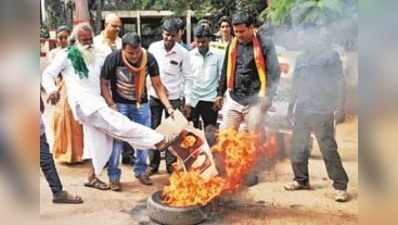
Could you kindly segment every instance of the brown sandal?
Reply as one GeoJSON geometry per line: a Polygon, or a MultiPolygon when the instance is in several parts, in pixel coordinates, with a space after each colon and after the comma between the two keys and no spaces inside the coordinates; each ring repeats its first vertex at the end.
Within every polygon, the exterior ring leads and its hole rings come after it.
{"type": "Polygon", "coordinates": [[[102,190],[108,190],[110,189],[109,185],[105,183],[97,178],[94,178],[94,179],[90,181],[85,183],[84,186],[97,189],[102,190]]]}
{"type": "Polygon", "coordinates": [[[81,197],[76,195],[74,196],[65,191],[63,191],[60,195],[53,198],[53,203],[58,204],[79,204],[83,203],[83,201],[81,197]]]}

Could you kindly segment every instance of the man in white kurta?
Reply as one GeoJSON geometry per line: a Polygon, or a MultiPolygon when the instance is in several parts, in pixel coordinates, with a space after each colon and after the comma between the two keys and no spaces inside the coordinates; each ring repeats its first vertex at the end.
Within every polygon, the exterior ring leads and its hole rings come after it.
{"type": "Polygon", "coordinates": [[[106,55],[108,55],[113,52],[117,50],[122,48],[122,39],[118,36],[122,27],[122,23],[119,17],[115,14],[111,13],[112,14],[108,14],[105,18],[105,28],[101,33],[94,37],[94,44],[96,48],[101,49],[102,52],[106,55]]]}
{"type": "Polygon", "coordinates": [[[61,51],[44,72],[42,76],[42,83],[48,94],[50,100],[56,99],[56,87],[54,84],[54,80],[58,74],[62,71],[67,89],[67,94],[69,97],[69,103],[74,117],[83,125],[84,133],[84,158],[91,158],[95,173],[90,179],[98,179],[95,175],[99,175],[111,155],[112,145],[112,137],[125,141],[135,148],[146,149],[152,149],[166,144],[166,138],[162,135],[151,129],[137,123],[133,122],[118,112],[110,108],[100,94],[100,72],[104,59],[104,55],[93,47],[92,42],[92,31],[89,25],[78,25],[76,34],[77,44],[83,46],[92,48],[94,59],[86,62],[90,60],[84,60],[88,70],[88,76],[81,78],[74,68],[71,60],[68,56],[68,50],[61,51]]]}

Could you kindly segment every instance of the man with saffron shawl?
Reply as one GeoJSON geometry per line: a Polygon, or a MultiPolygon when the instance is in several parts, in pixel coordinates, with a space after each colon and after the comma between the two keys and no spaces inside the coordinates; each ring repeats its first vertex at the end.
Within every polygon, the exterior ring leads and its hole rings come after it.
{"type": "MultiPolygon", "coordinates": [[[[215,103],[216,108],[220,109],[223,104],[224,93],[228,90],[226,95],[227,100],[223,110],[223,120],[220,129],[233,129],[238,130],[242,127],[247,132],[264,135],[264,113],[270,108],[280,75],[279,65],[274,44],[270,39],[257,34],[253,27],[252,17],[248,13],[240,12],[233,17],[232,23],[235,34],[236,35],[228,46],[226,51],[215,103]]],[[[245,179],[245,184],[249,186],[257,184],[258,180],[255,167],[245,179]]]]}
{"type": "MultiPolygon", "coordinates": [[[[163,104],[168,108],[172,108],[167,96],[166,90],[160,81],[158,64],[154,56],[141,47],[141,38],[135,33],[126,33],[122,39],[122,49],[108,55],[101,72],[101,93],[108,105],[126,116],[131,120],[148,127],[151,127],[151,115],[146,86],[146,79],[149,74],[153,86],[163,104]]],[[[121,171],[118,167],[121,153],[123,147],[123,143],[115,139],[112,154],[108,166],[108,173],[111,189],[117,191],[121,191],[120,181],[121,171]]],[[[134,173],[141,183],[145,185],[152,185],[152,181],[150,180],[147,168],[147,151],[142,149],[136,149],[136,159],[134,163],[134,173]]]]}
{"type": "Polygon", "coordinates": [[[59,95],[53,81],[62,70],[71,108],[74,116],[83,126],[84,136],[84,143],[83,158],[92,159],[92,166],[89,171],[88,177],[88,181],[85,186],[103,190],[109,189],[109,186],[97,178],[99,176],[106,163],[110,159],[113,138],[119,139],[127,142],[135,148],[146,149],[152,148],[163,149],[170,145],[172,139],[164,136],[149,128],[129,120],[129,119],[107,105],[104,99],[100,94],[100,72],[104,61],[103,54],[94,47],[93,42],[93,31],[89,24],[82,23],[75,27],[73,34],[76,39],[76,45],[70,47],[66,50],[59,53],[51,64],[47,67],[42,76],[42,82],[44,87],[49,95],[49,101],[53,102],[57,102],[59,95]]]}
{"type": "Polygon", "coordinates": [[[235,36],[227,47],[216,100],[216,105],[220,108],[222,107],[224,94],[228,90],[226,103],[224,107],[223,123],[221,125],[221,129],[226,129],[230,128],[238,130],[243,123],[247,124],[246,131],[254,133],[264,128],[262,123],[264,115],[271,105],[272,99],[275,93],[280,74],[277,56],[273,42],[268,38],[257,35],[253,27],[253,21],[249,14],[241,12],[235,15],[232,20],[235,36]]]}

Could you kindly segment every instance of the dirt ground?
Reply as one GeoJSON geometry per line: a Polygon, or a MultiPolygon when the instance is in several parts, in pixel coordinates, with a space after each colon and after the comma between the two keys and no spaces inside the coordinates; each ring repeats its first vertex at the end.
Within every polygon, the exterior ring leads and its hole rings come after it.
{"type": "MultiPolygon", "coordinates": [[[[282,187],[286,182],[290,182],[292,177],[289,161],[285,159],[277,163],[274,168],[267,170],[260,174],[260,183],[250,188],[245,189],[235,195],[222,198],[213,204],[213,209],[209,214],[208,220],[202,224],[207,225],[235,225],[296,224],[321,225],[336,224],[345,225],[358,224],[358,167],[357,118],[350,118],[347,122],[337,127],[337,139],[344,166],[350,179],[348,190],[350,195],[350,201],[345,203],[338,203],[333,200],[333,190],[330,182],[327,177],[326,170],[319,151],[316,144],[310,162],[311,183],[314,189],[309,191],[289,192],[284,191],[282,187]]],[[[42,225],[65,225],[69,224],[92,225],[154,225],[145,214],[145,201],[150,194],[162,188],[167,182],[167,176],[164,171],[163,163],[161,174],[153,177],[154,186],[142,186],[134,177],[131,167],[122,166],[122,178],[123,192],[100,191],[83,187],[88,167],[85,163],[71,166],[60,164],[56,164],[65,189],[72,193],[77,193],[86,201],[81,205],[55,205],[51,203],[51,193],[44,177],[40,175],[40,220],[42,225]]],[[[106,181],[107,177],[106,172],[100,177],[106,181]]]]}

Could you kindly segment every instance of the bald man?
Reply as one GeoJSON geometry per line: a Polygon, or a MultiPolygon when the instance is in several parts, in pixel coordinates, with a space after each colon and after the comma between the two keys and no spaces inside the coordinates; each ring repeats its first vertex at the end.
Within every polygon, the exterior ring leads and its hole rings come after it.
{"type": "MultiPolygon", "coordinates": [[[[105,56],[122,48],[122,40],[119,36],[122,25],[121,19],[114,13],[109,13],[105,18],[105,29],[98,35],[94,39],[94,43],[95,47],[101,51],[105,56]]],[[[134,150],[126,143],[124,143],[122,158],[122,163],[130,165],[134,155],[134,150]]]]}
{"type": "Polygon", "coordinates": [[[120,37],[119,36],[120,31],[122,27],[122,23],[119,17],[115,14],[111,13],[112,14],[108,14],[105,18],[105,29],[98,35],[94,38],[94,45],[99,49],[106,55],[107,55],[119,49],[121,49],[122,45],[122,41],[120,37]]]}

